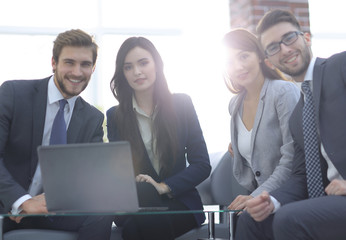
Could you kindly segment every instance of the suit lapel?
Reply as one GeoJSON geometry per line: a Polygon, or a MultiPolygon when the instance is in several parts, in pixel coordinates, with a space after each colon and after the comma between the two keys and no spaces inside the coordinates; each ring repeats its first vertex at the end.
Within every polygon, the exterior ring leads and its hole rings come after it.
{"type": "Polygon", "coordinates": [[[250,148],[251,146],[251,152],[253,152],[254,144],[256,137],[258,128],[263,114],[264,102],[263,100],[265,97],[266,92],[269,84],[269,80],[266,79],[262,87],[259,100],[257,109],[251,135],[251,143],[250,148]]]}
{"type": "Polygon", "coordinates": [[[238,98],[237,98],[233,109],[231,109],[231,115],[233,119],[238,112],[239,112],[239,108],[241,107],[246,94],[245,91],[241,93],[240,93],[238,98]]]}
{"type": "MultiPolygon", "coordinates": [[[[232,105],[229,105],[234,107],[231,109],[230,107],[231,121],[231,139],[232,145],[238,146],[238,140],[237,135],[238,137],[237,124],[237,115],[240,111],[240,109],[243,105],[243,101],[247,92],[244,91],[237,96],[236,95],[235,103],[232,105]]],[[[245,163],[246,162],[245,158],[244,161],[237,161],[233,161],[233,171],[236,175],[240,172],[243,167],[243,162],[245,163]]],[[[238,150],[235,146],[234,151],[234,158],[236,158],[243,159],[238,150]]]]}
{"type": "Polygon", "coordinates": [[[303,136],[302,121],[302,111],[304,103],[304,97],[302,93],[301,92],[301,96],[295,108],[292,113],[289,121],[291,134],[294,138],[294,139],[302,148],[303,150],[304,142],[303,136]]]}
{"type": "Polygon", "coordinates": [[[78,139],[79,133],[83,124],[80,124],[83,122],[82,115],[84,107],[80,97],[78,97],[75,103],[75,104],[72,115],[71,120],[68,127],[67,134],[67,142],[68,144],[72,143],[76,143],[78,139]]]}
{"type": "Polygon", "coordinates": [[[37,155],[37,146],[42,145],[42,141],[44,128],[46,111],[47,99],[48,84],[49,78],[42,80],[41,82],[40,80],[35,88],[36,94],[34,94],[32,108],[33,106],[33,128],[32,157],[33,161],[31,163],[31,174],[33,175],[36,169],[37,165],[38,158],[37,155]]]}
{"type": "Polygon", "coordinates": [[[230,109],[230,113],[232,118],[231,123],[231,132],[232,144],[238,145],[237,141],[237,137],[236,137],[238,134],[236,124],[237,121],[236,120],[238,112],[239,114],[240,108],[243,104],[242,104],[246,94],[244,90],[243,92],[238,95],[235,103],[233,109],[230,109]]]}
{"type": "MultiPolygon", "coordinates": [[[[290,121],[290,130],[293,136],[295,141],[303,148],[304,144],[304,140],[302,126],[302,112],[304,104],[304,97],[302,94],[291,116],[290,121]]],[[[321,93],[322,77],[324,59],[318,58],[317,57],[315,64],[313,72],[313,97],[315,106],[316,122],[318,129],[319,127],[319,110],[321,93]]]]}
{"type": "Polygon", "coordinates": [[[319,128],[319,113],[320,99],[321,93],[322,77],[323,65],[324,59],[318,58],[317,57],[315,64],[313,72],[313,96],[315,104],[315,111],[317,123],[317,128],[319,128]]]}

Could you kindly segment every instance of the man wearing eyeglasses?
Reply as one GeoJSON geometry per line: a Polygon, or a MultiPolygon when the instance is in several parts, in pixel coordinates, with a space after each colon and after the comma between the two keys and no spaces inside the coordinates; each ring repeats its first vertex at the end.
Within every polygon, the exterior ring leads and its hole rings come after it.
{"type": "Polygon", "coordinates": [[[316,58],[312,57],[310,34],[302,33],[298,21],[290,12],[281,10],[272,10],[265,15],[257,26],[257,31],[266,55],[266,64],[271,67],[275,67],[292,76],[294,80],[302,85],[302,95],[290,119],[290,127],[295,147],[295,153],[292,174],[289,180],[280,188],[270,193],[264,192],[259,196],[248,201],[246,205],[246,212],[242,213],[237,224],[236,239],[273,239],[278,240],[307,239],[320,240],[330,239],[334,240],[345,239],[346,233],[346,95],[346,52],[337,54],[327,59],[316,58]]]}

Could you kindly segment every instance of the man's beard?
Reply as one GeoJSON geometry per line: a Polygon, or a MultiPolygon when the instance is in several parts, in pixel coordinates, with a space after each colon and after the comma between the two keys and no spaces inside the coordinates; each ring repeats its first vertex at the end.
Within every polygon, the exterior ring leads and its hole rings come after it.
{"type": "Polygon", "coordinates": [[[298,69],[291,69],[283,65],[277,66],[279,70],[289,75],[294,78],[300,76],[305,73],[310,63],[311,59],[311,54],[309,49],[306,45],[302,53],[301,54],[303,62],[302,61],[302,66],[298,69]]]}
{"type": "MultiPolygon", "coordinates": [[[[87,84],[85,84],[85,80],[83,80],[84,84],[80,92],[76,94],[76,93],[69,91],[65,86],[63,81],[64,79],[64,77],[59,74],[57,70],[55,73],[56,82],[58,83],[59,87],[63,94],[64,93],[67,97],[71,97],[79,95],[80,93],[84,91],[87,86],[87,84]]],[[[67,79],[66,81],[68,81],[67,79]]]]}

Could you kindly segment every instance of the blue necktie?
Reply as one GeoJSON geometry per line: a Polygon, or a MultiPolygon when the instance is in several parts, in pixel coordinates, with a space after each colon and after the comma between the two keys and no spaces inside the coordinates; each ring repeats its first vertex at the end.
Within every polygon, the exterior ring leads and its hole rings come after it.
{"type": "Polygon", "coordinates": [[[303,125],[304,143],[305,159],[306,163],[307,183],[309,198],[313,198],[325,195],[324,194],[324,189],[322,180],[322,176],[320,163],[319,148],[319,143],[317,135],[317,131],[315,115],[314,110],[314,104],[312,94],[309,83],[309,81],[304,81],[301,86],[305,94],[305,101],[303,109],[303,125]]]}
{"type": "Polygon", "coordinates": [[[51,135],[50,140],[50,145],[61,144],[66,144],[67,142],[66,123],[65,124],[64,113],[64,108],[67,102],[65,99],[61,99],[63,100],[59,100],[59,103],[60,107],[55,117],[52,127],[51,135]]]}

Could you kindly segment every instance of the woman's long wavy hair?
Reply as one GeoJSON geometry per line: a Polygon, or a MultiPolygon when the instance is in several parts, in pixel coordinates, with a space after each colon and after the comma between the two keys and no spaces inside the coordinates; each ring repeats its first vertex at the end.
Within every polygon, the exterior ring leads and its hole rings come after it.
{"type": "Polygon", "coordinates": [[[140,173],[140,166],[145,154],[145,148],[140,133],[137,119],[133,108],[132,99],[134,92],[128,83],[123,71],[125,58],[129,52],[137,46],[148,51],[154,59],[156,72],[156,80],[154,84],[154,93],[153,97],[156,114],[153,124],[153,135],[156,139],[156,147],[160,165],[160,176],[169,176],[176,160],[177,150],[177,137],[176,133],[177,117],[172,102],[172,95],[168,88],[167,82],[163,70],[163,62],[159,53],[155,47],[148,39],[141,37],[130,37],[121,46],[118,52],[116,60],[115,73],[110,83],[111,91],[119,103],[115,119],[117,124],[119,133],[122,138],[130,142],[133,156],[136,174],[140,173]]]}
{"type": "MultiPolygon", "coordinates": [[[[226,47],[237,49],[250,52],[255,52],[260,60],[261,60],[260,64],[260,68],[265,78],[272,79],[285,79],[285,77],[278,69],[272,70],[264,63],[265,55],[264,51],[261,45],[256,36],[247,30],[242,28],[238,28],[232,30],[224,36],[223,42],[226,47]]],[[[237,84],[225,73],[224,79],[227,87],[232,93],[237,94],[243,91],[244,89],[243,87],[237,84]]]]}

